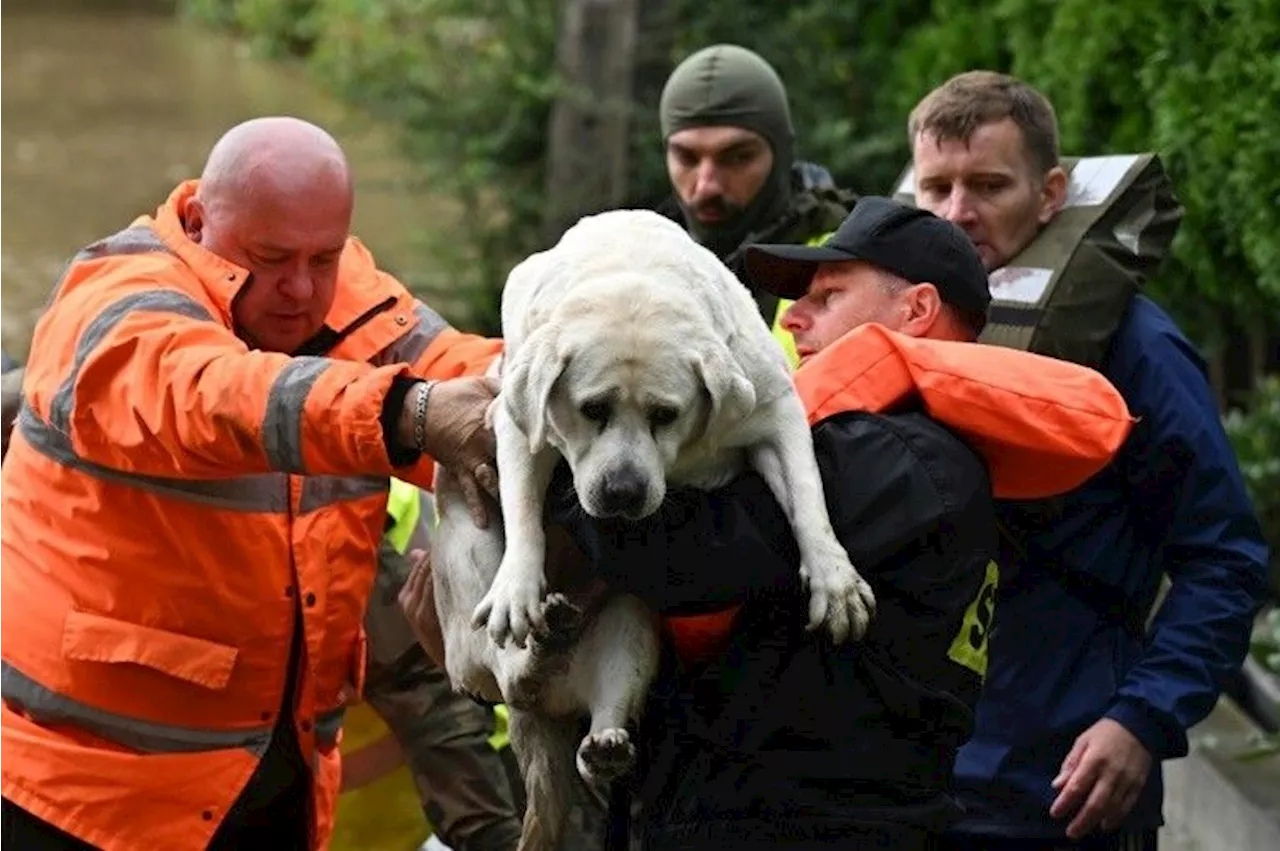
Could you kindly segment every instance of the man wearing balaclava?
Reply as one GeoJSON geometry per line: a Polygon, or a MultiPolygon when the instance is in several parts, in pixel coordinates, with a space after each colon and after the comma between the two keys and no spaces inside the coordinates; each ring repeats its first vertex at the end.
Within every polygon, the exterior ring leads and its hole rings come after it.
{"type": "MultiPolygon", "coordinates": [[[[681,221],[698,242],[717,254],[746,285],[743,257],[747,243],[807,243],[820,240],[837,227],[852,207],[854,195],[836,189],[829,173],[818,165],[794,162],[795,141],[786,91],[776,71],[758,54],[737,45],[720,44],[704,48],[685,59],[673,72],[664,86],[660,102],[660,121],[674,197],[661,210],[681,221]]],[[[764,319],[773,326],[779,309],[776,296],[751,288],[764,319]]],[[[787,346],[790,337],[775,326],[775,331],[787,346]]]]}

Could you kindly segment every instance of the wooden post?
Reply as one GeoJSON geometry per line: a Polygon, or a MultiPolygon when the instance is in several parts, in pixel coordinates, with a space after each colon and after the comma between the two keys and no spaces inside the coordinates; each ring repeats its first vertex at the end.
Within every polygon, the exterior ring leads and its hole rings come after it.
{"type": "Polygon", "coordinates": [[[627,190],[629,134],[640,0],[565,0],[557,42],[557,66],[562,88],[552,108],[549,130],[546,187],[547,191],[544,236],[548,244],[583,215],[621,206],[627,190]]]}

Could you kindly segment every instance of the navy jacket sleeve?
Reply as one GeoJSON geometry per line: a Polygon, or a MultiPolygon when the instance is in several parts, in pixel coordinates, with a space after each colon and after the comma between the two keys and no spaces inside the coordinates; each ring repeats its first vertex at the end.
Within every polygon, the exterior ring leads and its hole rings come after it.
{"type": "Polygon", "coordinates": [[[1197,353],[1158,308],[1140,297],[1124,333],[1118,336],[1107,372],[1141,421],[1122,458],[1137,521],[1155,548],[1159,563],[1172,585],[1156,617],[1146,651],[1123,682],[1107,715],[1130,730],[1156,758],[1172,758],[1187,752],[1186,730],[1210,713],[1226,677],[1238,669],[1248,648],[1253,620],[1266,595],[1267,548],[1197,353]]]}
{"type": "MultiPolygon", "coordinates": [[[[725,607],[758,594],[799,591],[799,556],[789,523],[761,475],[746,472],[719,490],[672,489],[659,512],[638,523],[595,520],[581,510],[564,464],[553,482],[548,502],[548,522],[564,526],[602,578],[666,614],[685,614],[725,607]]],[[[912,448],[883,418],[869,415],[844,415],[818,424],[813,437],[834,530],[856,565],[864,574],[906,545],[926,537],[947,509],[936,487],[912,448]]]]}

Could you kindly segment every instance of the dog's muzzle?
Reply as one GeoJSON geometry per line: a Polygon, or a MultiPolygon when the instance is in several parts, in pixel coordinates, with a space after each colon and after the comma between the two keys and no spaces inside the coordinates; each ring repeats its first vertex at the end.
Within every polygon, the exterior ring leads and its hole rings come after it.
{"type": "Polygon", "coordinates": [[[606,475],[597,490],[596,504],[604,516],[624,516],[630,519],[637,519],[641,516],[646,505],[648,494],[648,482],[645,476],[634,466],[622,466],[606,475]]]}

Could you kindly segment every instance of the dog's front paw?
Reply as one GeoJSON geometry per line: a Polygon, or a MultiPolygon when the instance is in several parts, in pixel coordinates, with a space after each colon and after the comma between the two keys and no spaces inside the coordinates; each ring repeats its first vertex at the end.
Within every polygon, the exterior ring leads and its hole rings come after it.
{"type": "Polygon", "coordinates": [[[636,752],[627,730],[621,728],[609,728],[586,736],[580,744],[577,755],[577,767],[582,778],[594,786],[602,787],[627,774],[635,764],[636,752]]]}
{"type": "Polygon", "coordinates": [[[857,640],[864,635],[875,612],[875,599],[871,587],[856,571],[841,548],[838,555],[802,564],[800,575],[810,597],[808,630],[824,627],[833,641],[838,645],[851,638],[857,640]]]}
{"type": "Polygon", "coordinates": [[[524,648],[532,631],[545,632],[542,611],[544,584],[540,579],[521,579],[514,581],[504,581],[501,569],[493,584],[473,613],[472,628],[486,628],[491,640],[501,648],[510,637],[519,648],[524,648]]]}

